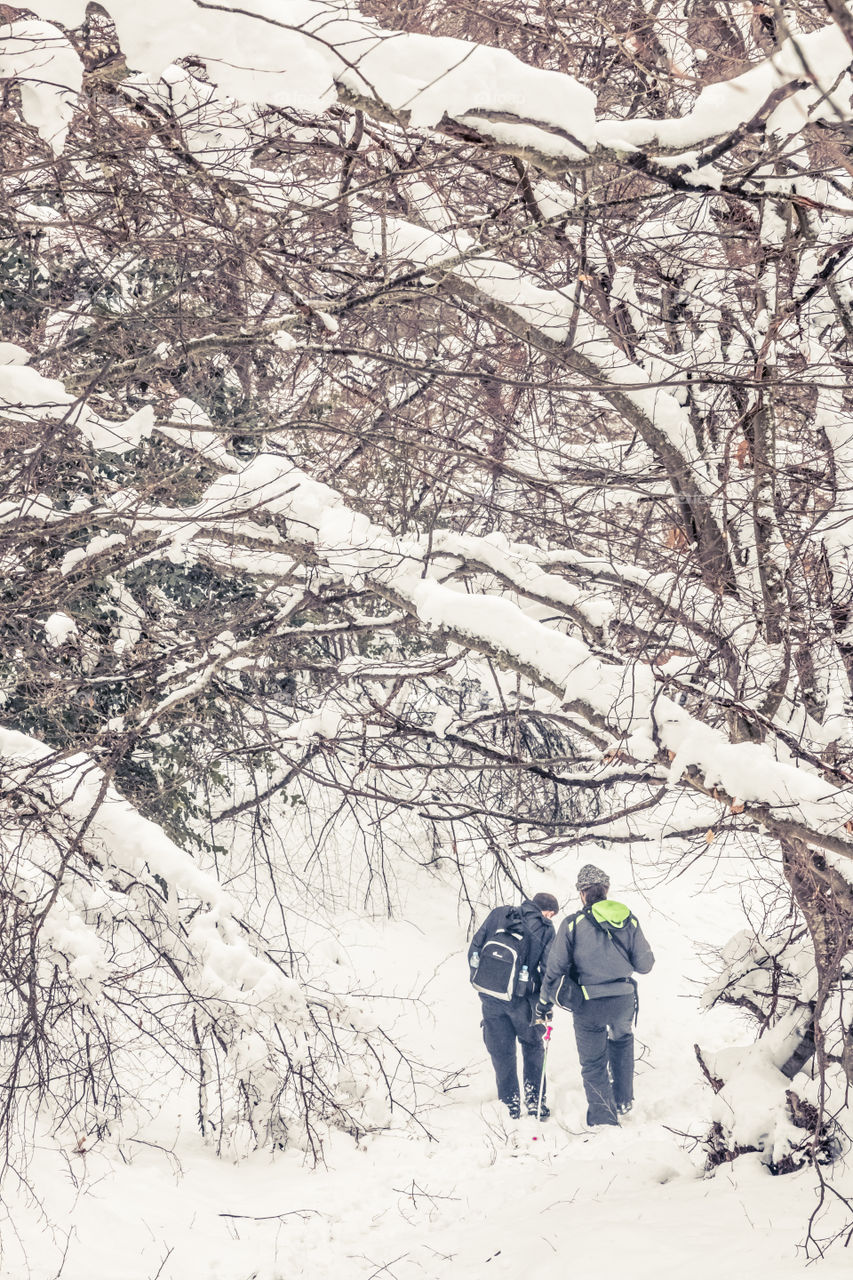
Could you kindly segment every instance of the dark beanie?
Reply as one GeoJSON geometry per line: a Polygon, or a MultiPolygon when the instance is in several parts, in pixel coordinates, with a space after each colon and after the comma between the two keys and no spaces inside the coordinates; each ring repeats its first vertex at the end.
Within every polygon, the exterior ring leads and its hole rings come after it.
{"type": "Polygon", "coordinates": [[[541,911],[548,911],[559,912],[559,905],[557,899],[552,894],[545,892],[539,892],[532,897],[531,902],[541,911]]]}

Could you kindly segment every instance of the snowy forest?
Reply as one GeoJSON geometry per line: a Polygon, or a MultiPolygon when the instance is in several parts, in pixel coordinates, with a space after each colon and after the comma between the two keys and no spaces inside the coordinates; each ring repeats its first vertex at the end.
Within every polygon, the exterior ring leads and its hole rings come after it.
{"type": "Polygon", "coordinates": [[[631,1253],[638,1280],[761,1266],[776,1277],[841,1276],[853,1234],[853,268],[853,5],[841,0],[451,0],[41,1],[24,9],[0,3],[0,789],[0,1275],[47,1280],[415,1279],[564,1273],[567,1257],[594,1265],[597,1230],[631,1253]],[[547,889],[574,911],[576,871],[592,860],[641,916],[658,964],[640,991],[637,1111],[608,1149],[584,1139],[570,1016],[556,1014],[551,1125],[535,1148],[499,1118],[464,957],[471,934],[492,907],[547,889]]]}

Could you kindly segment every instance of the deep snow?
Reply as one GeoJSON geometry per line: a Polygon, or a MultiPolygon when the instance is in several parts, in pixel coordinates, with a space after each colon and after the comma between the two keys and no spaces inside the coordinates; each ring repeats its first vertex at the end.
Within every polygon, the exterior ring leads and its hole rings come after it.
{"type": "MultiPolygon", "coordinates": [[[[629,858],[591,848],[566,853],[557,872],[535,877],[530,889],[548,888],[571,908],[573,870],[591,853],[611,871],[614,897],[626,900],[639,915],[658,955],[655,971],[641,982],[636,1109],[620,1131],[582,1132],[583,1101],[569,1017],[557,1015],[550,1057],[550,1123],[508,1122],[493,1096],[493,1081],[479,1036],[477,999],[466,982],[465,925],[458,923],[454,890],[437,876],[418,868],[399,884],[403,919],[365,924],[354,913],[339,920],[339,940],[377,995],[421,993],[421,1001],[398,1000],[394,1022],[418,1055],[463,1073],[424,1118],[432,1137],[404,1128],[356,1142],[340,1133],[326,1144],[326,1166],[312,1171],[299,1151],[257,1152],[241,1162],[217,1160],[194,1130],[192,1094],[166,1102],[160,1114],[81,1155],[72,1140],[43,1139],[29,1161],[28,1186],[8,1184],[2,1222],[2,1278],[54,1280],[278,1280],[299,1275],[315,1280],[417,1280],[461,1277],[590,1275],[626,1261],[635,1280],[681,1276],[707,1280],[725,1273],[771,1275],[779,1280],[804,1275],[806,1220],[816,1202],[813,1172],[773,1178],[753,1155],[703,1177],[701,1151],[688,1137],[706,1130],[714,1101],[695,1064],[694,1040],[710,1050],[750,1040],[747,1029],[728,1011],[699,1012],[698,997],[706,972],[700,951],[723,942],[741,923],[739,862],[722,861],[709,888],[707,860],[664,883],[632,885],[629,858]]],[[[849,1274],[849,1256],[838,1244],[816,1268],[823,1280],[849,1274]]]]}

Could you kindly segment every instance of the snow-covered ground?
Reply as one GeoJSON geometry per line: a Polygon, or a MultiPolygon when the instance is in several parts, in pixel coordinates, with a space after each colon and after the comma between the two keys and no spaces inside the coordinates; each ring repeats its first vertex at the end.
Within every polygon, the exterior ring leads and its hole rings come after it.
{"type": "MultiPolygon", "coordinates": [[[[511,1124],[493,1100],[493,1082],[479,1032],[478,1001],[467,985],[465,925],[458,923],[455,894],[448,885],[420,868],[401,887],[403,918],[396,921],[341,921],[340,939],[377,995],[421,993],[421,999],[396,1001],[395,1030],[422,1059],[462,1073],[423,1118],[430,1134],[402,1128],[357,1143],[340,1133],[326,1145],[324,1166],[312,1171],[299,1151],[260,1152],[237,1163],[216,1158],[195,1133],[192,1094],[170,1099],[159,1116],[84,1154],[45,1138],[30,1158],[26,1185],[7,1185],[0,1231],[3,1280],[275,1280],[301,1275],[316,1280],[405,1280],[598,1274],[601,1268],[628,1267],[634,1280],[752,1274],[785,1280],[805,1274],[807,1260],[801,1247],[817,1194],[813,1171],[775,1178],[750,1154],[706,1177],[696,1138],[707,1129],[714,1099],[695,1064],[694,1042],[711,1050],[750,1039],[731,1012],[699,1012],[704,947],[722,944],[741,923],[737,862],[717,874],[712,892],[704,864],[662,884],[633,885],[628,856],[596,851],[613,879],[612,894],[636,910],[658,955],[656,969],[641,982],[636,1109],[620,1131],[582,1132],[583,1100],[569,1016],[557,1017],[549,1062],[551,1121],[540,1128],[528,1118],[511,1124]]],[[[529,885],[552,890],[570,907],[573,873],[585,855],[571,852],[556,871],[529,885]]],[[[824,1280],[849,1274],[849,1257],[839,1241],[816,1266],[824,1280]]],[[[842,1223],[826,1217],[816,1230],[824,1238],[842,1223]]],[[[843,1188],[845,1171],[834,1168],[835,1185],[843,1188]]]]}

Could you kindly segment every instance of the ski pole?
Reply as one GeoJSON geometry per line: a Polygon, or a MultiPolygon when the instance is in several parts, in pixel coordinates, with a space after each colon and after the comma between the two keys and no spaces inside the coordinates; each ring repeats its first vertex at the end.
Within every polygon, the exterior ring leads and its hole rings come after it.
{"type": "Polygon", "coordinates": [[[544,1042],[544,1046],[543,1063],[538,1097],[536,1117],[537,1123],[539,1123],[545,1083],[545,1075],[549,1045],[553,1026],[547,1023],[545,1033],[543,1038],[544,1042]]]}

